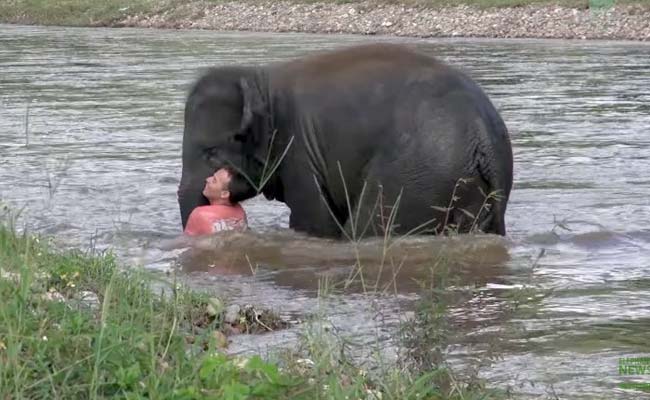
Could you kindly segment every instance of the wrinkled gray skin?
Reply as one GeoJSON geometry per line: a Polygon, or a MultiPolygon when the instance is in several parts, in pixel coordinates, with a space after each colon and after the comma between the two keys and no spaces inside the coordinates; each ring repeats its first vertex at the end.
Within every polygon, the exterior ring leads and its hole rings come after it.
{"type": "Polygon", "coordinates": [[[343,229],[349,237],[382,234],[388,229],[393,233],[407,233],[425,224],[425,232],[442,233],[445,226],[465,232],[475,229],[502,235],[506,233],[504,215],[512,184],[512,150],[506,126],[485,93],[466,75],[435,59],[399,45],[372,44],[319,54],[289,62],[259,67],[219,67],[206,72],[193,86],[186,102],[183,147],[183,169],[178,198],[184,227],[193,208],[208,203],[201,193],[205,178],[220,166],[231,164],[249,178],[238,176],[234,195],[240,200],[255,196],[258,192],[249,182],[259,184],[266,174],[263,167],[281,159],[280,165],[261,191],[267,198],[282,201],[291,209],[290,227],[316,236],[341,237],[343,229]],[[484,196],[492,192],[498,193],[500,200],[484,196]]]}

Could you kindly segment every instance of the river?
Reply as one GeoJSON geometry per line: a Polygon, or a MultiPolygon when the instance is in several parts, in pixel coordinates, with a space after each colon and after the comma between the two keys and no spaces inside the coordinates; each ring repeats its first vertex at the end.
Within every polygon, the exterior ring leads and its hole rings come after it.
{"type": "MultiPolygon", "coordinates": [[[[360,358],[380,348],[390,354],[397,324],[408,316],[420,290],[414,280],[425,279],[435,255],[444,251],[454,269],[454,289],[472,293],[449,310],[454,324],[447,358],[461,369],[497,351],[479,371],[491,387],[510,388],[519,397],[638,399],[642,393],[618,388],[620,382],[650,382],[650,376],[619,376],[619,358],[649,356],[650,324],[650,56],[650,44],[626,42],[582,41],[437,39],[424,40],[335,35],[266,34],[160,30],[0,26],[0,199],[21,211],[20,224],[33,232],[48,235],[63,247],[112,249],[125,264],[142,266],[156,272],[177,274],[192,286],[238,302],[266,306],[293,320],[304,320],[317,313],[353,340],[360,358]],[[256,64],[284,60],[318,50],[371,41],[405,42],[464,69],[481,84],[503,116],[511,132],[515,161],[515,182],[507,214],[508,237],[407,238],[396,244],[384,270],[398,271],[395,279],[375,279],[382,265],[382,240],[365,241],[359,245],[307,238],[288,230],[288,210],[283,204],[256,198],[244,203],[252,230],[248,233],[179,244],[180,218],[175,195],[181,172],[180,158],[184,99],[190,84],[206,66],[236,63],[256,64]],[[378,283],[387,293],[375,296],[357,287],[324,295],[318,278],[328,277],[331,282],[347,276],[358,259],[363,264],[368,284],[378,283]],[[523,285],[545,295],[531,308],[511,312],[506,310],[510,294],[519,293],[523,285]]],[[[262,352],[294,343],[304,324],[262,336],[235,336],[229,350],[234,353],[262,352]]]]}

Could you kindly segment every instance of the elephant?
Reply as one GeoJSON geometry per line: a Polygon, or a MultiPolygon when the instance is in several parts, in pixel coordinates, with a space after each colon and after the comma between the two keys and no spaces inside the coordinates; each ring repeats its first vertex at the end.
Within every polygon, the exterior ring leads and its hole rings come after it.
{"type": "Polygon", "coordinates": [[[373,43],[320,52],[291,60],[256,66],[236,65],[212,67],[196,79],[188,94],[185,106],[182,152],[182,173],[178,194],[183,228],[193,208],[208,203],[201,193],[205,178],[221,166],[230,165],[238,172],[231,183],[231,200],[240,201],[260,194],[285,203],[290,210],[290,228],[317,237],[358,239],[376,235],[399,234],[427,234],[480,232],[506,235],[505,212],[512,185],[513,159],[509,133],[503,120],[483,90],[463,71],[406,45],[373,43]]]}

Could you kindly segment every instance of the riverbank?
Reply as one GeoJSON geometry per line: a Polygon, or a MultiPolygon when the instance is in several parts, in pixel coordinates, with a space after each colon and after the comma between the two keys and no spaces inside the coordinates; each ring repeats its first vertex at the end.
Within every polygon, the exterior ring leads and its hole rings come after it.
{"type": "MultiPolygon", "coordinates": [[[[290,350],[281,350],[269,360],[256,355],[247,357],[226,355],[227,338],[222,332],[228,321],[228,310],[219,299],[185,289],[175,283],[153,277],[144,271],[119,267],[114,257],[106,253],[55,250],[45,239],[15,233],[11,218],[6,223],[7,208],[0,204],[0,378],[0,398],[109,398],[205,399],[361,399],[376,400],[384,398],[417,399],[504,399],[504,393],[486,389],[479,380],[462,381],[454,377],[444,364],[412,369],[393,363],[369,370],[358,366],[348,357],[345,345],[317,319],[306,325],[302,342],[290,350]]],[[[437,343],[412,333],[410,337],[418,340],[417,347],[427,347],[437,343]]],[[[420,314],[437,322],[444,314],[431,314],[431,304],[420,314]]],[[[414,325],[408,332],[420,332],[420,325],[414,325]]],[[[254,311],[256,321],[262,316],[254,311]]]]}
{"type": "Polygon", "coordinates": [[[471,0],[457,1],[450,7],[447,2],[433,0],[427,3],[416,3],[409,0],[398,4],[373,0],[356,2],[334,2],[322,1],[310,2],[254,0],[217,2],[208,0],[182,2],[175,0],[142,0],[134,2],[115,0],[105,3],[96,3],[89,0],[52,2],[47,1],[31,2],[16,0],[0,6],[0,22],[28,24],[193,29],[206,29],[224,31],[304,32],[313,33],[337,33],[418,37],[542,38],[630,40],[650,41],[650,3],[642,1],[598,0],[561,2],[562,6],[534,0],[520,1],[471,0]],[[493,5],[512,5],[508,7],[497,7],[493,5]]]}

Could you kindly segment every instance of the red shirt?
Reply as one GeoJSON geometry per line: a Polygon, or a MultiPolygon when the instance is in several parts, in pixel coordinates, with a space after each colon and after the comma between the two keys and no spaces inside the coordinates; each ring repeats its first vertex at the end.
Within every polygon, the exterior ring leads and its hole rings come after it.
{"type": "Polygon", "coordinates": [[[228,230],[243,229],[247,228],[247,221],[245,212],[241,205],[237,204],[232,206],[226,205],[215,205],[199,206],[192,211],[189,217],[184,233],[191,235],[206,235],[228,230]]]}

